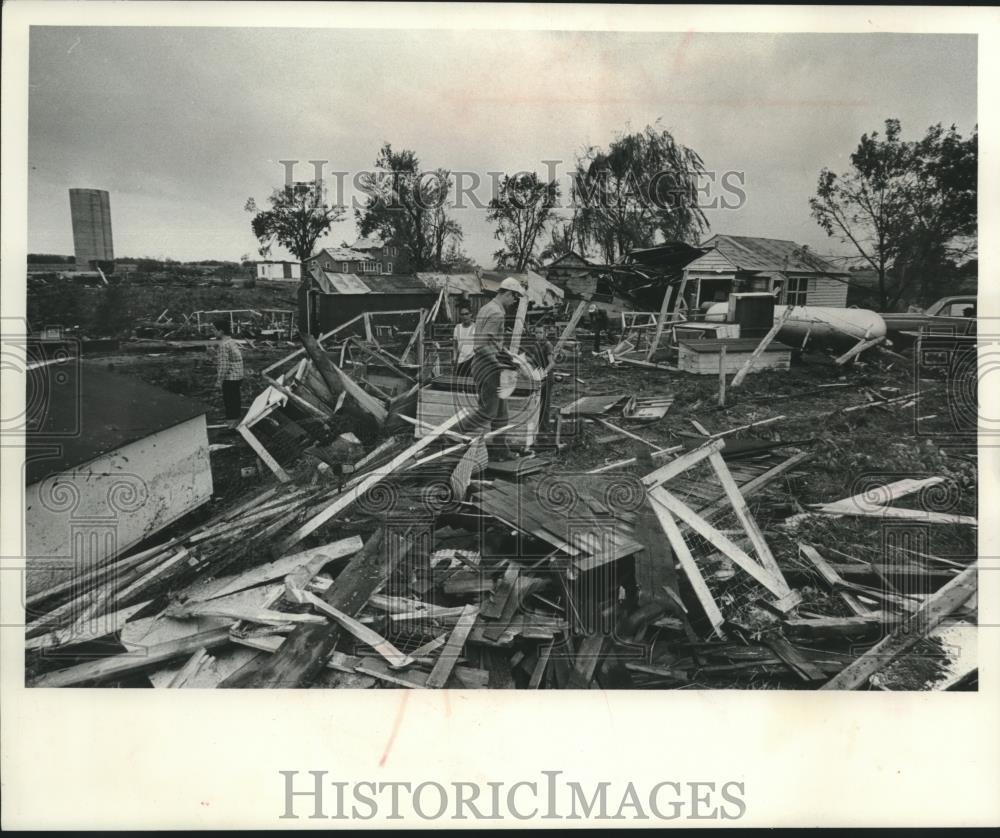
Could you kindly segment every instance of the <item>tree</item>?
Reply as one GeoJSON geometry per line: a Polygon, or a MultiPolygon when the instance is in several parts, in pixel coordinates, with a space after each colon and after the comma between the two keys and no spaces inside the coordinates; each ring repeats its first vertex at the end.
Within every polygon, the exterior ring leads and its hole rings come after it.
{"type": "Polygon", "coordinates": [[[260,243],[259,253],[263,257],[268,256],[274,243],[284,247],[300,262],[312,255],[317,241],[328,233],[332,224],[342,219],[346,209],[342,206],[326,204],[325,189],[321,181],[296,182],[274,190],[269,199],[270,209],[259,211],[253,198],[248,199],[244,210],[253,214],[251,225],[255,236],[260,243]]]}
{"type": "Polygon", "coordinates": [[[839,175],[825,168],[820,172],[816,196],[809,201],[812,215],[828,235],[850,244],[877,274],[880,306],[885,311],[910,294],[924,299],[939,294],[943,282],[957,270],[958,262],[975,252],[977,223],[977,130],[967,139],[962,139],[954,125],[946,132],[940,124],[930,127],[922,140],[910,142],[902,140],[899,119],[886,119],[884,139],[876,132],[864,135],[850,158],[851,170],[839,175]]]}
{"type": "Polygon", "coordinates": [[[574,251],[581,256],[585,256],[586,244],[584,232],[578,218],[575,214],[571,219],[554,225],[551,231],[549,243],[541,250],[539,261],[544,264],[574,251]]]}
{"type": "Polygon", "coordinates": [[[648,126],[641,132],[617,135],[606,151],[592,146],[578,159],[573,185],[573,198],[586,242],[594,244],[609,264],[632,248],[656,245],[657,237],[696,242],[709,225],[699,205],[699,179],[705,172],[703,161],[697,153],[676,141],[669,132],[660,128],[658,121],[656,126],[648,126]]]}
{"type": "Polygon", "coordinates": [[[415,153],[410,150],[394,151],[389,143],[385,143],[380,150],[375,166],[376,171],[361,175],[361,187],[367,196],[364,206],[354,211],[361,236],[377,234],[384,240],[405,249],[414,271],[440,267],[446,243],[462,235],[460,225],[447,214],[447,196],[452,184],[450,172],[443,169],[423,171],[415,153]]]}
{"type": "Polygon", "coordinates": [[[540,236],[551,221],[559,193],[558,186],[555,181],[548,182],[540,181],[536,173],[525,172],[512,175],[504,175],[498,185],[498,194],[490,200],[487,216],[488,221],[496,222],[495,238],[503,241],[504,247],[494,253],[498,269],[509,268],[517,272],[523,272],[530,266],[537,264],[534,254],[540,236]]]}
{"type": "Polygon", "coordinates": [[[431,220],[431,238],[433,257],[433,266],[438,270],[444,269],[446,260],[445,251],[446,244],[450,249],[457,247],[463,239],[463,231],[458,222],[448,216],[443,205],[433,210],[431,220]]]}
{"type": "Polygon", "coordinates": [[[441,269],[447,272],[452,273],[474,272],[479,266],[472,258],[467,255],[457,240],[451,240],[443,257],[441,269]]]}

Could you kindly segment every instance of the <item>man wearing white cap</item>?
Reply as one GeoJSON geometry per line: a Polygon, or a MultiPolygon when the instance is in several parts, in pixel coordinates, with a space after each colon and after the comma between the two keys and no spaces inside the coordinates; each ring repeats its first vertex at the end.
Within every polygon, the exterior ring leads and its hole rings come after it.
{"type": "MultiPolygon", "coordinates": [[[[502,369],[517,369],[504,346],[504,328],[506,311],[517,303],[525,292],[523,287],[515,278],[509,277],[502,281],[495,297],[479,309],[475,325],[475,348],[472,360],[472,375],[476,383],[478,404],[477,415],[473,418],[478,426],[489,423],[491,431],[507,425],[507,402],[498,396],[502,369]]],[[[512,454],[504,439],[492,437],[487,446],[490,459],[494,461],[510,459],[512,454]]]]}

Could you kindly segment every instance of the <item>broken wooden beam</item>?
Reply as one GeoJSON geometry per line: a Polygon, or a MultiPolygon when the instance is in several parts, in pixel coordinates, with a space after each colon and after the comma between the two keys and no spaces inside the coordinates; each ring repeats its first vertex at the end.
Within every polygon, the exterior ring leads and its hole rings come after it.
{"type": "Polygon", "coordinates": [[[729,386],[734,389],[740,386],[754,365],[775,338],[790,316],[793,306],[787,306],[779,319],[762,339],[754,351],[734,377],[729,386]]]}
{"type": "Polygon", "coordinates": [[[228,626],[195,634],[176,640],[148,647],[139,654],[127,652],[43,674],[32,682],[32,687],[69,687],[104,681],[137,672],[195,652],[203,648],[209,652],[230,642],[228,626]]]}
{"type": "Polygon", "coordinates": [[[337,514],[352,504],[367,491],[401,466],[417,453],[425,448],[442,434],[456,425],[470,414],[471,410],[462,410],[441,424],[398,455],[382,468],[368,475],[350,490],[337,496],[332,503],[306,522],[287,539],[282,546],[282,550],[286,551],[323,525],[337,514]]]}
{"type": "Polygon", "coordinates": [[[427,688],[442,688],[446,685],[461,654],[467,639],[475,624],[479,613],[478,607],[473,605],[466,605],[463,610],[449,638],[441,652],[425,684],[427,688]]]}
{"type": "Polygon", "coordinates": [[[912,614],[888,636],[869,650],[820,688],[824,690],[845,689],[856,689],[868,683],[870,677],[886,666],[934,630],[944,620],[978,593],[978,560],[934,594],[927,598],[918,610],[912,614]]]}

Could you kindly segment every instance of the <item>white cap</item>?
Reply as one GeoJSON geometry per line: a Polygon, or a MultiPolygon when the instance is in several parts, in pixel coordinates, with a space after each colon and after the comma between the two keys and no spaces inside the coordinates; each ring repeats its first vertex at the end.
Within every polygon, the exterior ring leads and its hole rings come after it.
{"type": "Polygon", "coordinates": [[[525,290],[521,283],[516,279],[512,277],[507,277],[500,283],[499,290],[508,290],[520,295],[525,295],[525,290]]]}
{"type": "Polygon", "coordinates": [[[596,313],[598,307],[594,304],[590,304],[588,308],[588,313],[596,313]]]}

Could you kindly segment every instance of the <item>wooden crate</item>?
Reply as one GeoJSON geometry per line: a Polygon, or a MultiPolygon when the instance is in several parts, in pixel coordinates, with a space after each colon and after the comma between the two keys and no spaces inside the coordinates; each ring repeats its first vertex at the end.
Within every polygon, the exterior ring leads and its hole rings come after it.
{"type": "MultiPolygon", "coordinates": [[[[678,346],[678,367],[681,371],[703,375],[719,374],[721,346],[726,346],[725,367],[726,374],[734,374],[739,371],[760,343],[759,339],[740,339],[679,341],[678,346]]],[[[774,340],[764,351],[749,372],[754,373],[765,370],[786,370],[790,369],[791,348],[774,340]]]]}
{"type": "Polygon", "coordinates": [[[689,322],[673,327],[678,341],[685,340],[712,339],[733,339],[741,337],[740,332],[740,324],[734,323],[699,322],[689,322]]]}
{"type": "MultiPolygon", "coordinates": [[[[419,391],[416,418],[424,425],[415,427],[415,436],[420,439],[429,429],[440,424],[462,409],[475,409],[478,403],[472,380],[457,379],[449,376],[446,380],[433,382],[419,391]]],[[[533,444],[538,427],[540,410],[540,392],[536,389],[520,386],[507,401],[509,421],[516,426],[507,432],[508,444],[514,447],[529,447],[533,444]]]]}

